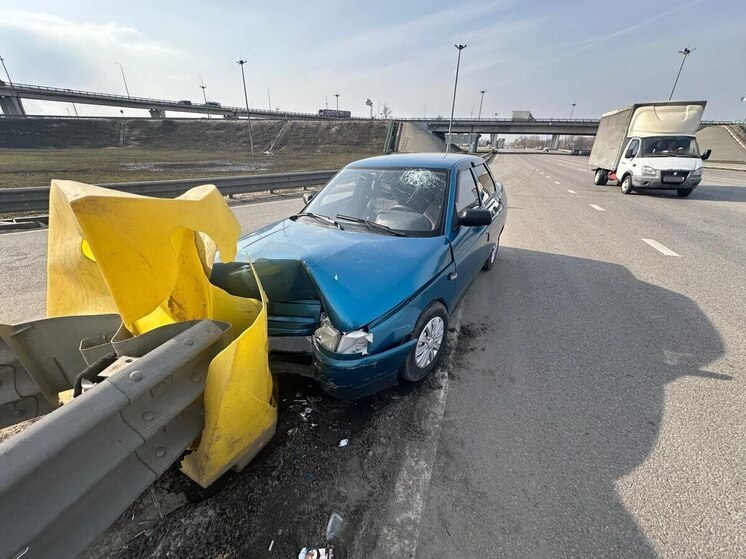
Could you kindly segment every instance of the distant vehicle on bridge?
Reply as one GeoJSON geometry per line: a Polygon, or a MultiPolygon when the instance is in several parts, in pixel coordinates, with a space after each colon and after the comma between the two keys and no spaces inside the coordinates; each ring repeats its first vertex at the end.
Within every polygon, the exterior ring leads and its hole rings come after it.
{"type": "Polygon", "coordinates": [[[180,100],[179,99],[178,104],[182,105],[186,105],[191,106],[192,104],[192,102],[188,100],[180,100]]]}
{"type": "Polygon", "coordinates": [[[351,113],[350,111],[331,109],[319,109],[318,114],[323,117],[332,118],[351,118],[351,113]]]}
{"type": "Polygon", "coordinates": [[[221,107],[221,104],[219,102],[209,101],[205,103],[204,102],[205,106],[213,107],[217,107],[217,108],[221,107]]]}
{"type": "Polygon", "coordinates": [[[512,110],[511,120],[535,120],[531,112],[532,111],[525,110],[512,110]]]}
{"type": "Polygon", "coordinates": [[[701,155],[694,135],[700,126],[702,114],[706,105],[705,101],[683,102],[640,103],[606,113],[602,116],[589,159],[589,164],[594,172],[594,184],[605,185],[608,180],[617,181],[623,194],[629,194],[635,189],[661,189],[676,190],[679,197],[687,197],[702,180],[702,162],[710,156],[710,149],[701,155]]]}

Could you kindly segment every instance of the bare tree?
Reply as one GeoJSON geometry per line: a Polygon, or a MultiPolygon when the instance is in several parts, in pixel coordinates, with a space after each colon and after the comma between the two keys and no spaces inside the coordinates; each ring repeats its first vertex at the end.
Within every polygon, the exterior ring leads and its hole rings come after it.
{"type": "Polygon", "coordinates": [[[385,100],[383,106],[382,110],[382,114],[384,119],[388,119],[392,117],[392,112],[387,103],[385,100]]]}

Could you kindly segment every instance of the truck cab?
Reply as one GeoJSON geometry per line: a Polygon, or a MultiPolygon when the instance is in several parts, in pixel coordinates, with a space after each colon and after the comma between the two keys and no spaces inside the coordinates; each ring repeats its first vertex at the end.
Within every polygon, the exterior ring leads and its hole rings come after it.
{"type": "Polygon", "coordinates": [[[664,136],[633,137],[628,140],[616,170],[616,177],[622,187],[622,192],[626,194],[633,189],[674,189],[681,196],[688,196],[702,180],[702,160],[709,156],[708,152],[701,156],[695,136],[677,135],[666,135],[664,136]]]}

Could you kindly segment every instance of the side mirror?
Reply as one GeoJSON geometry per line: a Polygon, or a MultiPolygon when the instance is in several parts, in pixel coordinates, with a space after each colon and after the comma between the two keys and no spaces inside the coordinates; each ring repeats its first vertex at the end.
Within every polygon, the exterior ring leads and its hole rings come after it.
{"type": "Polygon", "coordinates": [[[310,193],[304,193],[302,198],[303,198],[305,204],[307,204],[314,198],[315,194],[316,193],[312,193],[308,192],[310,193]]]}
{"type": "Polygon", "coordinates": [[[626,151],[625,156],[626,159],[629,159],[635,156],[634,151],[630,149],[626,151]]]}
{"type": "Polygon", "coordinates": [[[701,160],[703,161],[708,160],[711,155],[712,151],[711,149],[707,149],[701,156],[701,160]]]}
{"type": "Polygon", "coordinates": [[[492,221],[492,214],[489,210],[481,209],[464,209],[459,216],[461,225],[468,226],[484,226],[489,225],[492,221]]]}

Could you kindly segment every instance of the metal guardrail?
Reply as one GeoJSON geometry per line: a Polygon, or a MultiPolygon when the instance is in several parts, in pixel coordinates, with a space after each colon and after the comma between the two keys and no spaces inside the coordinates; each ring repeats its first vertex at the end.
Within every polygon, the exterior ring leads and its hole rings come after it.
{"type": "MultiPolygon", "coordinates": [[[[167,198],[175,197],[196,186],[207,184],[213,184],[225,195],[278,190],[325,184],[336,174],[338,170],[323,170],[288,173],[241,176],[204,178],[99,184],[104,187],[125,192],[167,198]]],[[[0,213],[24,211],[43,211],[48,209],[49,187],[24,187],[0,189],[0,213]]]]}
{"type": "Polygon", "coordinates": [[[209,363],[226,344],[225,329],[230,325],[206,321],[168,325],[168,335],[154,331],[134,339],[129,351],[112,366],[116,372],[89,390],[0,445],[0,558],[39,557],[71,558],[78,555],[169,467],[200,434],[204,425],[203,392],[209,363]],[[171,338],[174,327],[180,328],[182,332],[171,338]]]}

